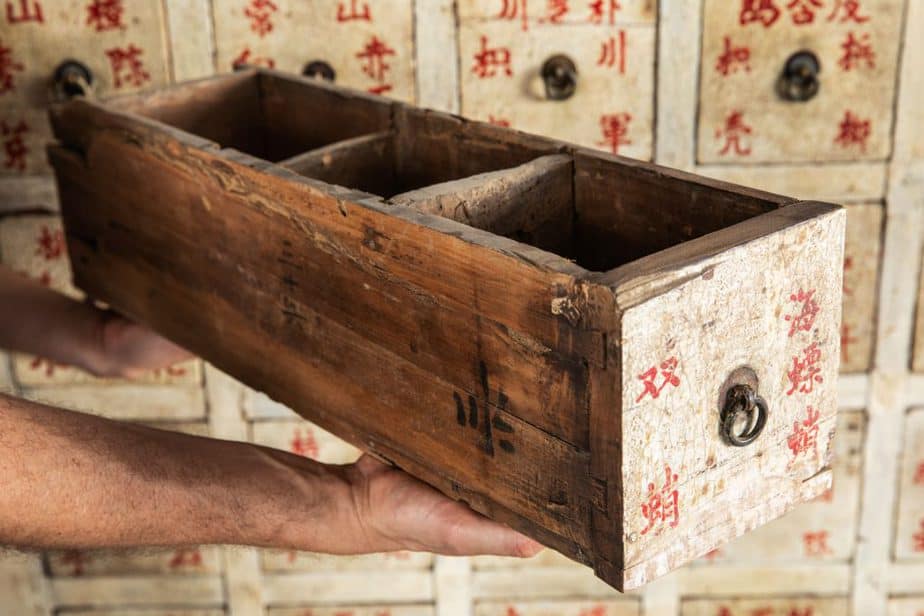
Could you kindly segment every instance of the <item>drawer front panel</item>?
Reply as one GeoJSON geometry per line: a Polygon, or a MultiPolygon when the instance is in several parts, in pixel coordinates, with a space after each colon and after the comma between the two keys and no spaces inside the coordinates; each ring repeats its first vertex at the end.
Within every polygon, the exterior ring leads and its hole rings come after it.
{"type": "MultiPolygon", "coordinates": [[[[237,63],[261,66],[300,74],[311,63],[322,63],[332,69],[335,83],[408,101],[415,100],[413,14],[411,0],[324,0],[309,2],[290,0],[261,1],[214,0],[214,9],[217,63],[219,72],[230,71],[237,63]]],[[[316,75],[325,73],[322,64],[315,64],[316,75]]]]}
{"type": "Polygon", "coordinates": [[[747,242],[696,265],[670,289],[627,310],[622,323],[625,529],[627,576],[650,574],[705,553],[718,545],[785,512],[795,504],[826,489],[829,478],[822,471],[828,466],[835,423],[841,301],[844,211],[840,210],[747,242]],[[766,427],[752,444],[736,448],[725,441],[720,419],[728,386],[748,383],[766,402],[766,427]]]}
{"type": "Polygon", "coordinates": [[[732,162],[741,163],[854,160],[883,160],[890,154],[892,117],[903,9],[903,0],[868,0],[861,3],[824,3],[811,0],[753,2],[746,0],[705,0],[701,61],[697,155],[700,163],[732,162]],[[793,54],[809,51],[814,57],[793,58],[793,54]],[[860,7],[857,12],[850,11],[850,4],[860,7]]]}
{"type": "Polygon", "coordinates": [[[651,3],[622,2],[612,19],[591,20],[592,12],[582,4],[573,4],[560,20],[553,21],[544,11],[544,3],[508,2],[499,0],[475,2],[467,0],[459,3],[460,23],[459,29],[461,108],[463,115],[641,159],[651,159],[653,134],[655,33],[651,3]],[[541,73],[544,63],[556,55],[565,55],[573,64],[577,74],[574,93],[565,100],[553,100],[548,97],[541,73]]]}
{"type": "Polygon", "coordinates": [[[924,409],[917,408],[907,413],[905,420],[903,451],[898,502],[898,512],[894,552],[896,559],[924,562],[924,409]]]}

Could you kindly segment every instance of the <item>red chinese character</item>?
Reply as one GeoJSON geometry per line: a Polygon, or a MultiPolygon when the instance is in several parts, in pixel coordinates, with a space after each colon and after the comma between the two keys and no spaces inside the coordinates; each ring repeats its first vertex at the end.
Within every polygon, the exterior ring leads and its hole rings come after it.
{"type": "Polygon", "coordinates": [[[547,4],[546,17],[539,21],[546,21],[553,24],[558,24],[562,22],[569,10],[568,0],[547,0],[547,4]]]}
{"type": "Polygon", "coordinates": [[[806,293],[800,288],[798,292],[790,295],[790,301],[799,304],[800,313],[793,315],[786,315],[785,320],[790,323],[790,327],[788,337],[793,337],[797,331],[811,331],[820,309],[813,297],[815,292],[814,288],[806,293]]]}
{"type": "Polygon", "coordinates": [[[719,55],[716,64],[716,70],[724,76],[737,72],[738,68],[742,68],[746,72],[750,72],[751,69],[749,64],[750,54],[750,49],[745,45],[733,47],[729,36],[724,36],[724,52],[719,55]]]}
{"type": "Polygon", "coordinates": [[[290,449],[293,453],[307,457],[312,459],[316,459],[319,453],[319,449],[312,430],[306,429],[303,437],[301,430],[296,429],[294,433],[293,438],[290,445],[290,449]]]}
{"type": "Polygon", "coordinates": [[[640,534],[644,535],[657,526],[662,529],[666,522],[672,529],[679,524],[679,501],[678,490],[674,487],[679,475],[672,472],[669,466],[665,466],[665,481],[661,489],[657,490],[654,483],[649,483],[647,501],[642,504],[642,514],[648,523],[640,534]]]}
{"type": "Polygon", "coordinates": [[[498,19],[513,20],[519,17],[521,21],[521,29],[525,32],[528,28],[528,23],[527,0],[502,0],[502,7],[500,12],[497,16],[498,19]]]}
{"type": "Polygon", "coordinates": [[[871,134],[871,123],[870,119],[862,120],[851,112],[848,109],[839,125],[839,132],[834,141],[845,149],[854,145],[859,145],[862,152],[866,152],[866,143],[871,134]]]}
{"type": "Polygon", "coordinates": [[[607,613],[606,606],[598,604],[586,609],[584,609],[579,612],[579,616],[606,616],[607,613]]]}
{"type": "Polygon", "coordinates": [[[518,612],[514,606],[508,606],[506,612],[506,616],[520,616],[519,612],[518,612]]]}
{"type": "Polygon", "coordinates": [[[831,503],[833,500],[834,489],[834,485],[832,481],[832,486],[826,490],[814,500],[818,502],[831,503]]]}
{"type": "Polygon", "coordinates": [[[492,114],[493,115],[489,115],[488,120],[489,123],[497,126],[506,127],[510,127],[511,125],[510,121],[504,118],[496,117],[492,114]]]}
{"type": "Polygon", "coordinates": [[[386,56],[395,56],[395,51],[389,47],[382,41],[374,35],[366,44],[363,50],[357,53],[356,57],[364,61],[362,68],[363,72],[379,84],[368,89],[371,93],[378,94],[382,94],[393,89],[391,85],[385,83],[386,79],[386,73],[390,70],[390,66],[385,60],[386,56]]]}
{"type": "Polygon", "coordinates": [[[169,366],[165,368],[159,368],[152,371],[153,376],[158,376],[165,375],[168,377],[177,377],[185,375],[187,372],[185,368],[177,366],[169,366]]]}
{"type": "Polygon", "coordinates": [[[127,48],[114,48],[104,51],[110,61],[114,79],[114,87],[119,88],[125,83],[137,87],[150,80],[150,76],[139,57],[144,51],[131,43],[127,48]]]}
{"type": "Polygon", "coordinates": [[[801,609],[794,607],[789,610],[788,616],[813,616],[814,612],[813,608],[810,606],[804,607],[806,608],[801,609]]]}
{"type": "Polygon", "coordinates": [[[594,24],[602,24],[606,19],[610,25],[614,25],[615,21],[615,16],[618,10],[621,9],[618,0],[595,0],[589,4],[590,12],[589,21],[594,24]]]}
{"type": "Polygon", "coordinates": [[[15,61],[11,54],[12,49],[4,46],[0,41],[0,94],[15,90],[14,75],[14,71],[24,71],[24,66],[20,63],[15,61]]]}
{"type": "Polygon", "coordinates": [[[20,120],[15,126],[11,126],[4,120],[0,125],[0,130],[4,139],[4,148],[6,156],[4,163],[5,168],[11,169],[15,169],[21,173],[25,171],[26,167],[26,157],[29,150],[22,136],[28,132],[29,127],[24,120],[20,120]]]}
{"type": "Polygon", "coordinates": [[[86,24],[94,26],[96,32],[118,29],[124,29],[123,19],[124,7],[121,0],[92,0],[87,6],[87,17],[86,24]]]}
{"type": "Polygon", "coordinates": [[[501,69],[506,76],[512,76],[512,70],[510,65],[511,57],[509,49],[505,47],[489,48],[487,45],[488,40],[486,36],[481,36],[481,51],[474,55],[475,62],[472,68],[472,72],[480,78],[487,78],[497,76],[497,69],[501,69]]]}
{"type": "Polygon", "coordinates": [[[838,61],[839,66],[845,71],[849,71],[858,66],[861,62],[865,62],[867,68],[875,68],[875,54],[869,41],[870,37],[869,33],[863,33],[858,39],[853,32],[849,32],[841,46],[843,53],[838,61]]]}
{"type": "Polygon", "coordinates": [[[596,144],[608,147],[612,153],[617,154],[620,146],[632,144],[631,140],[627,138],[628,130],[628,126],[632,119],[632,115],[626,112],[621,113],[605,114],[600,117],[601,131],[604,139],[596,144]]]}
{"type": "Polygon", "coordinates": [[[786,5],[791,14],[793,22],[797,25],[803,25],[811,23],[814,21],[816,10],[823,7],[821,0],[793,0],[786,5]]]}
{"type": "Polygon", "coordinates": [[[914,485],[924,485],[924,459],[918,463],[918,464],[912,481],[914,485]]]}
{"type": "Polygon", "coordinates": [[[774,5],[774,0],[742,0],[742,7],[739,14],[739,24],[744,25],[752,23],[759,22],[766,28],[770,26],[778,20],[780,16],[780,9],[774,5]]]}
{"type": "Polygon", "coordinates": [[[849,353],[848,346],[859,340],[855,337],[851,337],[850,332],[851,328],[848,324],[844,323],[841,328],[840,338],[841,348],[841,359],[843,363],[849,361],[849,353]]]}
{"type": "Polygon", "coordinates": [[[743,113],[734,109],[726,118],[724,127],[716,130],[716,139],[725,139],[724,147],[718,153],[723,156],[731,153],[742,156],[747,156],[751,154],[751,150],[750,146],[744,146],[741,141],[744,136],[750,135],[753,131],[752,127],[746,124],[743,120],[743,113]]]}
{"type": "Polygon", "coordinates": [[[39,357],[34,357],[29,366],[31,370],[38,371],[42,371],[44,365],[44,373],[46,377],[50,377],[54,375],[56,369],[63,368],[68,368],[67,364],[60,363],[47,359],[39,357]]]}
{"type": "Polygon", "coordinates": [[[261,57],[251,56],[252,53],[248,46],[232,61],[232,66],[235,70],[248,65],[253,66],[262,66],[268,68],[275,68],[275,63],[273,59],[266,57],[261,57]]]}
{"type": "Polygon", "coordinates": [[[202,556],[199,548],[189,547],[182,547],[176,549],[169,563],[170,569],[190,568],[197,567],[202,567],[203,563],[202,556]]]}
{"type": "Polygon", "coordinates": [[[803,355],[801,359],[797,356],[793,356],[793,367],[787,374],[791,384],[791,388],[787,391],[787,395],[792,395],[797,389],[801,393],[812,393],[814,384],[823,382],[823,378],[820,372],[821,370],[818,364],[821,359],[821,350],[817,347],[817,342],[814,342],[803,350],[803,355]]]}
{"type": "Polygon", "coordinates": [[[8,22],[12,24],[21,23],[32,21],[39,23],[44,23],[43,15],[41,6],[37,0],[33,0],[30,6],[30,0],[19,0],[19,11],[16,15],[14,5],[12,1],[7,1],[6,6],[6,14],[8,22]]]}
{"type": "Polygon", "coordinates": [[[278,9],[275,3],[270,0],[251,0],[244,11],[244,15],[250,19],[250,29],[262,38],[274,29],[274,25],[271,18],[278,9]]]}
{"type": "Polygon", "coordinates": [[[37,247],[34,255],[41,256],[47,261],[60,259],[64,252],[65,247],[65,243],[63,231],[59,229],[52,232],[47,226],[43,225],[39,236],[36,241],[37,247]]]}
{"type": "Polygon", "coordinates": [[[859,15],[860,4],[859,0],[835,0],[835,4],[833,10],[826,20],[832,21],[840,14],[840,23],[851,21],[858,23],[863,23],[869,20],[869,15],[859,15]]]}
{"type": "Polygon", "coordinates": [[[601,51],[597,63],[598,66],[603,66],[609,68],[617,67],[618,72],[625,75],[626,59],[626,34],[625,30],[620,30],[616,37],[610,36],[601,44],[601,51]]]}
{"type": "Polygon", "coordinates": [[[819,424],[820,412],[809,406],[807,409],[807,417],[801,421],[797,421],[793,422],[793,433],[787,438],[787,443],[792,452],[794,459],[802,454],[810,451],[813,456],[817,456],[817,438],[819,430],[819,424]]]}
{"type": "Polygon", "coordinates": [[[843,269],[845,274],[843,282],[843,293],[846,295],[852,295],[853,290],[847,286],[846,277],[846,273],[853,269],[853,257],[845,255],[843,269]]]}
{"type": "Polygon", "coordinates": [[[350,0],[350,8],[348,12],[342,1],[338,3],[337,15],[336,18],[338,22],[343,22],[359,20],[372,21],[371,13],[369,5],[363,1],[361,9],[357,8],[357,0],[350,0]]]}
{"type": "Polygon", "coordinates": [[[674,373],[679,363],[676,358],[672,356],[660,364],[661,374],[663,379],[660,385],[656,386],[654,382],[657,376],[657,367],[653,366],[648,370],[638,376],[638,379],[643,381],[644,388],[642,392],[636,400],[637,404],[647,395],[651,395],[652,399],[657,399],[665,387],[669,384],[675,387],[680,384],[680,378],[674,373]]]}
{"type": "Polygon", "coordinates": [[[72,566],[71,574],[75,576],[81,576],[85,571],[84,567],[90,559],[82,550],[68,550],[63,552],[60,560],[61,564],[72,566]]]}
{"type": "Polygon", "coordinates": [[[829,532],[825,530],[820,531],[803,533],[803,542],[806,556],[813,557],[819,557],[833,553],[828,545],[829,532]]]}
{"type": "Polygon", "coordinates": [[[734,615],[730,609],[726,606],[720,606],[718,611],[717,616],[734,616],[734,615]]]}
{"type": "Polygon", "coordinates": [[[921,518],[919,525],[919,531],[912,536],[913,542],[913,551],[918,552],[924,552],[924,518],[921,518]]]}
{"type": "Polygon", "coordinates": [[[709,562],[713,562],[724,556],[722,551],[720,548],[716,548],[711,550],[702,557],[705,561],[709,562]]]}

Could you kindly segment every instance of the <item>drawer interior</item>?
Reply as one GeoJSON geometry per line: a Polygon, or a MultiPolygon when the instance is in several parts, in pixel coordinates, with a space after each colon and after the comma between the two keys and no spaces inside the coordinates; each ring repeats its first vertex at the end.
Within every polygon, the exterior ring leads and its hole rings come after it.
{"type": "Polygon", "coordinates": [[[289,82],[271,82],[256,72],[246,71],[237,74],[185,84],[149,95],[115,99],[109,104],[116,108],[151,118],[214,142],[225,148],[231,148],[268,161],[276,162],[305,151],[343,140],[389,128],[391,120],[390,107],[370,99],[361,99],[345,105],[341,92],[311,88],[311,96],[304,96],[305,89],[289,82]]]}
{"type": "Polygon", "coordinates": [[[435,112],[419,109],[262,70],[242,73],[173,88],[145,98],[130,98],[115,104],[123,110],[141,114],[320,181],[361,190],[381,198],[387,204],[433,214],[549,251],[592,271],[602,272],[781,207],[791,200],[632,160],[616,157],[435,112]]]}

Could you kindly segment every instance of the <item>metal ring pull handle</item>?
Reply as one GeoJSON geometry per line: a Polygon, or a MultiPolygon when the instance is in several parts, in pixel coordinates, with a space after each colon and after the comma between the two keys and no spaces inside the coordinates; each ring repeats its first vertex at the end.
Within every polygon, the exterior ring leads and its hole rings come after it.
{"type": "Polygon", "coordinates": [[[795,102],[804,102],[810,100],[817,94],[820,87],[820,81],[818,76],[821,70],[821,65],[816,55],[812,51],[802,50],[793,54],[788,58],[778,79],[776,86],[777,94],[784,100],[795,102]]]}
{"type": "Polygon", "coordinates": [[[577,76],[578,72],[575,64],[567,55],[559,54],[549,58],[543,63],[540,73],[545,86],[546,97],[550,100],[562,101],[571,97],[575,92],[577,85],[577,76]]]}
{"type": "Polygon", "coordinates": [[[731,446],[742,447],[750,444],[761,434],[767,422],[768,410],[766,403],[749,385],[736,385],[727,392],[725,405],[721,418],[721,433],[724,441],[731,446]],[[745,420],[744,427],[736,431],[736,426],[743,416],[745,420]]]}
{"type": "Polygon", "coordinates": [[[302,75],[307,77],[320,78],[327,81],[334,82],[336,77],[336,73],[330,64],[322,60],[314,60],[307,63],[302,70],[302,75]]]}
{"type": "Polygon", "coordinates": [[[54,94],[57,100],[67,100],[78,96],[85,97],[92,97],[93,74],[86,65],[73,59],[63,61],[57,66],[53,75],[54,94]]]}

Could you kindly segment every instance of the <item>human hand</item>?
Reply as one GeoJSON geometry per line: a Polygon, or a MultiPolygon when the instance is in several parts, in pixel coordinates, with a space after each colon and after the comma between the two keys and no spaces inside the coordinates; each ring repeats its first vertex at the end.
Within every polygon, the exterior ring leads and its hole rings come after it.
{"type": "Polygon", "coordinates": [[[429,486],[398,469],[384,464],[365,454],[354,465],[348,466],[353,506],[364,540],[368,545],[362,551],[374,552],[404,550],[431,552],[448,555],[490,555],[532,557],[542,550],[542,545],[504,525],[478,514],[463,503],[451,499],[429,486]]]}
{"type": "Polygon", "coordinates": [[[112,311],[100,311],[96,341],[93,349],[87,353],[83,368],[97,376],[135,378],[147,371],[165,368],[193,357],[189,352],[143,326],[133,322],[112,311]]]}

